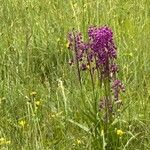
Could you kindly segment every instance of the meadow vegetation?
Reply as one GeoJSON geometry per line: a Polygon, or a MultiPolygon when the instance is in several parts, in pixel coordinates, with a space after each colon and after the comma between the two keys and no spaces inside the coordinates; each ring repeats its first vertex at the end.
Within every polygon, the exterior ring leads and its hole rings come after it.
{"type": "Polygon", "coordinates": [[[0,149],[25,150],[87,150],[145,150],[150,150],[150,51],[150,1],[148,0],[8,0],[6,1],[0,0],[0,82],[0,149]],[[68,63],[73,54],[68,50],[67,37],[68,33],[74,29],[82,32],[85,38],[87,35],[87,29],[92,25],[99,26],[108,25],[113,30],[115,44],[117,47],[117,63],[119,66],[119,71],[118,76],[125,86],[125,92],[121,93],[122,107],[118,109],[119,113],[111,124],[109,130],[109,142],[105,135],[104,129],[97,111],[100,97],[102,93],[98,86],[97,80],[95,80],[97,88],[95,88],[95,96],[93,96],[93,91],[90,76],[81,71],[82,81],[82,89],[78,78],[76,68],[68,63]]]}

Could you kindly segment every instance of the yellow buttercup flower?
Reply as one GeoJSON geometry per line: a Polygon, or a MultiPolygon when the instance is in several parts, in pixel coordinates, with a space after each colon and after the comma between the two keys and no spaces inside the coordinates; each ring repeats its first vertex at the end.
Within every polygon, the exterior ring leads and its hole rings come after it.
{"type": "Polygon", "coordinates": [[[36,101],[35,100],[35,105],[38,106],[42,103],[41,102],[40,100],[36,101]]]}
{"type": "Polygon", "coordinates": [[[18,121],[19,126],[24,128],[25,124],[26,126],[26,121],[25,120],[22,120],[18,121]]]}
{"type": "Polygon", "coordinates": [[[35,113],[37,111],[41,104],[41,100],[38,100],[34,102],[35,106],[35,113]]]}
{"type": "Polygon", "coordinates": [[[118,130],[117,131],[117,135],[121,137],[122,135],[123,137],[124,132],[120,129],[118,130]]]}
{"type": "Polygon", "coordinates": [[[38,94],[34,91],[30,93],[30,96],[36,96],[38,94]]]}

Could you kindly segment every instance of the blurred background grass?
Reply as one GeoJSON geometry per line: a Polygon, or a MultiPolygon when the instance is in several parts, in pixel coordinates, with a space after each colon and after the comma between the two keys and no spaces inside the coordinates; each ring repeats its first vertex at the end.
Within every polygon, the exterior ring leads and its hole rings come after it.
{"type": "MultiPolygon", "coordinates": [[[[86,118],[81,112],[82,109],[86,109],[84,103],[86,103],[86,107],[91,108],[92,94],[92,90],[88,79],[84,81],[83,96],[81,94],[75,70],[67,64],[71,55],[66,45],[67,43],[66,37],[68,32],[74,28],[83,32],[86,38],[87,32],[87,28],[92,25],[102,26],[107,25],[111,27],[114,31],[115,41],[118,48],[118,63],[120,67],[119,77],[124,83],[126,87],[126,91],[122,96],[125,109],[122,113],[122,121],[131,129],[134,139],[130,142],[126,149],[149,149],[150,145],[149,137],[150,135],[150,81],[150,50],[149,46],[150,40],[150,1],[146,0],[86,0],[31,0],[8,0],[6,1],[0,0],[0,77],[0,136],[5,138],[11,140],[11,144],[1,145],[7,149],[92,149],[90,141],[90,136],[83,129],[68,121],[69,118],[86,126],[86,118]],[[26,120],[26,125],[23,129],[19,127],[18,120],[26,120]],[[30,101],[41,101],[37,111],[30,101]],[[37,94],[34,96],[31,94],[34,90],[37,94]]],[[[128,135],[126,142],[131,138],[128,135]]],[[[82,78],[86,78],[84,74],[82,78]]]]}

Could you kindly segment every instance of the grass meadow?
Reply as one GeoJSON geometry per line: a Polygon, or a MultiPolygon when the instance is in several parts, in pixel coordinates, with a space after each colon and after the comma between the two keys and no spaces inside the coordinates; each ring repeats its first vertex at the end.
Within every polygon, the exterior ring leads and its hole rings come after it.
{"type": "Polygon", "coordinates": [[[150,150],[150,51],[150,0],[6,0],[0,0],[0,149],[4,150],[97,150],[150,150]],[[120,110],[120,115],[112,122],[113,129],[110,134],[111,138],[110,147],[104,147],[107,143],[103,133],[103,129],[95,112],[95,105],[94,101],[99,99],[101,92],[98,88],[95,90],[96,96],[94,100],[93,97],[91,82],[89,76],[82,72],[82,90],[78,80],[76,71],[74,67],[68,64],[71,54],[67,47],[67,35],[73,28],[83,32],[86,37],[87,32],[87,28],[92,25],[101,26],[106,25],[111,27],[114,33],[114,39],[117,46],[117,51],[118,55],[117,62],[120,68],[119,77],[125,85],[126,91],[120,95],[123,102],[123,106],[120,110]],[[117,135],[116,130],[121,130],[124,134],[121,136],[117,135]]]}

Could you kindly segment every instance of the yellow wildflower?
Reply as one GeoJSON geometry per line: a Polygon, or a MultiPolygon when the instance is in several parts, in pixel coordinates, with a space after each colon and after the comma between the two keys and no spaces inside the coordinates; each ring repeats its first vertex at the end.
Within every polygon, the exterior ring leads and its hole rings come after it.
{"type": "Polygon", "coordinates": [[[36,112],[41,104],[41,100],[38,100],[34,102],[35,106],[35,112],[36,112]]]}
{"type": "Polygon", "coordinates": [[[38,94],[34,91],[30,93],[30,96],[36,96],[38,94]]]}
{"type": "Polygon", "coordinates": [[[26,124],[26,121],[24,120],[20,120],[19,122],[18,120],[18,125],[19,123],[20,127],[23,127],[23,129],[26,124]]]}
{"type": "Polygon", "coordinates": [[[124,133],[120,128],[118,131],[117,129],[117,135],[121,137],[124,133]]]}
{"type": "Polygon", "coordinates": [[[42,101],[38,100],[36,102],[35,100],[35,105],[38,106],[42,103],[40,102],[42,101]]]}
{"type": "Polygon", "coordinates": [[[0,138],[0,145],[6,144],[10,144],[12,142],[9,140],[4,139],[6,138],[0,138]]]}

